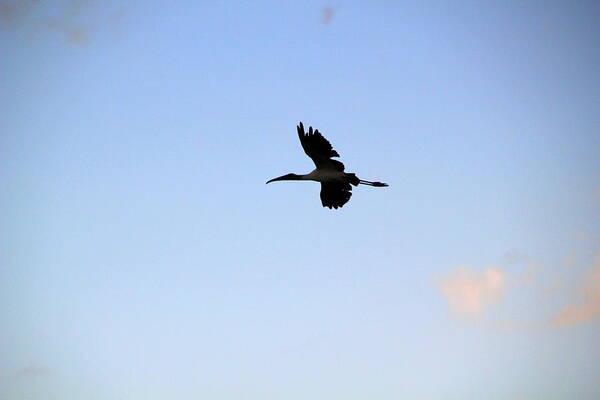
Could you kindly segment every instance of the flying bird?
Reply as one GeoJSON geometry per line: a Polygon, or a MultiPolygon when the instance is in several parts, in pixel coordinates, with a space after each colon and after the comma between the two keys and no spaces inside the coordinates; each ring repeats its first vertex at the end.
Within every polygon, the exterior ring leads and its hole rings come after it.
{"type": "Polygon", "coordinates": [[[345,167],[343,163],[337,160],[331,158],[340,156],[327,139],[322,136],[318,129],[315,130],[310,126],[307,134],[301,121],[297,127],[298,135],[302,146],[305,152],[313,161],[316,167],[312,172],[302,175],[291,173],[270,180],[265,183],[275,182],[273,181],[296,180],[304,180],[320,182],[321,186],[320,196],[323,207],[333,208],[338,209],[348,202],[351,196],[352,185],[357,186],[360,184],[378,187],[384,187],[389,186],[385,183],[368,181],[359,179],[354,173],[348,173],[344,172],[345,167]]]}

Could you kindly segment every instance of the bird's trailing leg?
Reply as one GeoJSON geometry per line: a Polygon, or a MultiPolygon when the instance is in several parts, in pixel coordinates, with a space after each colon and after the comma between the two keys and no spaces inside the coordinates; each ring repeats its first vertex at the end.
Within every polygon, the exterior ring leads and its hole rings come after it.
{"type": "Polygon", "coordinates": [[[389,186],[388,184],[380,182],[374,182],[363,180],[359,180],[359,183],[362,184],[377,187],[385,187],[389,186]]]}

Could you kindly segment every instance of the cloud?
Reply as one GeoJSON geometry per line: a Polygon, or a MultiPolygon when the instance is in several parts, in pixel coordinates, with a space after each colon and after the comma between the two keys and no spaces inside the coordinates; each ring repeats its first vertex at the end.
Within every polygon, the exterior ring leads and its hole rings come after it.
{"type": "Polygon", "coordinates": [[[329,6],[325,6],[321,8],[321,23],[324,25],[329,25],[332,21],[338,9],[337,7],[329,6]]]}
{"type": "Polygon", "coordinates": [[[69,23],[62,20],[52,20],[47,22],[47,27],[51,30],[59,32],[71,43],[80,45],[83,44],[87,44],[89,41],[89,31],[87,28],[69,23]]]}
{"type": "Polygon", "coordinates": [[[0,22],[3,24],[7,24],[13,22],[16,17],[17,10],[14,5],[6,3],[0,2],[0,22]]]}
{"type": "Polygon", "coordinates": [[[71,0],[61,3],[56,11],[50,13],[48,9],[41,7],[41,2],[34,0],[16,0],[10,1],[0,0],[0,28],[18,25],[24,26],[26,30],[31,30],[44,33],[51,32],[57,32],[71,44],[82,45],[90,42],[91,33],[96,31],[103,26],[113,29],[121,23],[124,12],[123,8],[119,8],[104,16],[95,14],[93,6],[98,2],[94,0],[71,0]]]}
{"type": "Polygon", "coordinates": [[[579,291],[580,301],[574,304],[569,304],[562,307],[550,321],[554,326],[570,326],[593,321],[600,318],[600,253],[596,259],[593,265],[585,276],[584,281],[579,291]]]}
{"type": "Polygon", "coordinates": [[[600,321],[600,253],[598,253],[591,266],[583,276],[577,277],[579,284],[573,288],[572,272],[576,263],[575,252],[571,252],[562,263],[557,259],[556,264],[562,264],[562,268],[542,268],[533,260],[523,253],[514,250],[505,253],[503,266],[480,269],[463,266],[455,267],[436,279],[434,284],[440,294],[448,303],[450,311],[457,315],[474,319],[482,316],[488,308],[504,298],[509,300],[502,312],[504,319],[487,318],[480,320],[488,327],[504,330],[526,330],[565,327],[600,321]],[[567,286],[571,286],[572,297],[563,302],[562,308],[554,305],[558,296],[564,296],[567,286]],[[506,312],[513,313],[507,316],[506,312]]]}
{"type": "Polygon", "coordinates": [[[35,2],[32,0],[27,1],[10,1],[12,2],[2,1],[0,3],[0,26],[8,26],[13,24],[17,22],[23,18],[29,11],[35,2]]]}
{"type": "Polygon", "coordinates": [[[81,16],[85,10],[85,7],[93,3],[93,0],[72,0],[66,4],[59,16],[47,21],[47,28],[60,33],[71,43],[77,45],[87,44],[89,41],[90,33],[90,28],[84,26],[80,23],[76,22],[81,16]]]}
{"type": "Polygon", "coordinates": [[[53,373],[50,369],[31,363],[29,365],[18,370],[14,374],[15,378],[25,379],[43,377],[49,376],[53,373]]]}
{"type": "Polygon", "coordinates": [[[506,289],[506,274],[502,270],[495,268],[488,268],[482,271],[475,270],[466,266],[462,266],[454,269],[437,280],[435,284],[440,293],[448,302],[451,311],[461,316],[476,317],[482,314],[483,310],[500,299],[506,289]]]}

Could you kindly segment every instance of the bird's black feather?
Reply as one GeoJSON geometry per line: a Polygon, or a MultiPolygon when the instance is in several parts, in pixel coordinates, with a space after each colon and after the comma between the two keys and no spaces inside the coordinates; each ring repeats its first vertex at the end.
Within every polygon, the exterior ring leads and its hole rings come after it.
{"type": "Polygon", "coordinates": [[[341,162],[334,160],[329,160],[333,157],[339,157],[339,154],[333,148],[329,141],[322,136],[318,129],[313,131],[311,126],[307,134],[301,121],[297,127],[297,129],[299,138],[302,146],[305,152],[315,163],[318,167],[320,163],[332,161],[330,162],[335,165],[337,170],[343,171],[343,165],[341,162]]]}
{"type": "Polygon", "coordinates": [[[351,192],[352,188],[349,183],[339,182],[328,182],[326,183],[321,183],[321,189],[320,196],[322,203],[323,207],[334,208],[336,209],[341,207],[348,202],[352,194],[351,192]]]}

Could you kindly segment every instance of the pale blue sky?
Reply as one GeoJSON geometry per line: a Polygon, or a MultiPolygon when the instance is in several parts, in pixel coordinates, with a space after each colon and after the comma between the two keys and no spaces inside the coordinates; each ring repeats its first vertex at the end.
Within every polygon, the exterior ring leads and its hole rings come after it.
{"type": "Polygon", "coordinates": [[[219,2],[1,1],[0,12],[0,343],[0,399],[224,399],[597,399],[600,393],[600,220],[600,3],[596,2],[391,2],[219,2]],[[349,172],[391,184],[386,190],[360,186],[343,210],[323,209],[316,182],[263,183],[288,172],[307,173],[314,167],[299,145],[294,126],[300,121],[320,129],[338,151],[349,172]],[[324,24],[323,9],[333,7],[333,19],[324,24]]]}

